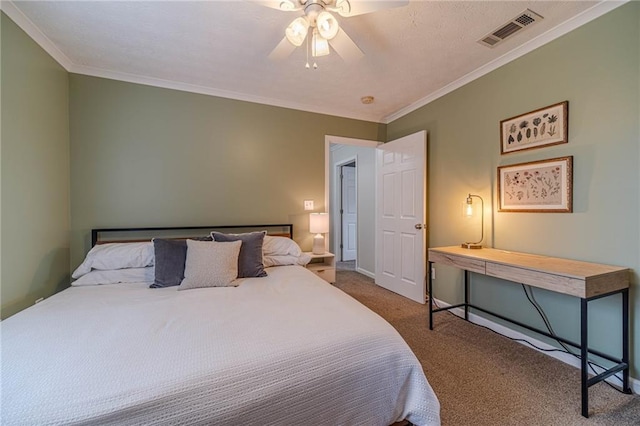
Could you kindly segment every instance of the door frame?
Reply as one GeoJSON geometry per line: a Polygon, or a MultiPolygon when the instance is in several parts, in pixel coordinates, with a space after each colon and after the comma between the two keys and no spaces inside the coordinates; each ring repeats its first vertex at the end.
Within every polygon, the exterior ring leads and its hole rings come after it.
{"type": "MultiPolygon", "coordinates": [[[[326,212],[332,212],[331,191],[330,185],[332,173],[336,172],[331,166],[331,144],[353,145],[365,147],[376,148],[384,142],[368,140],[329,135],[325,135],[325,157],[324,161],[325,165],[325,179],[324,202],[326,212]]],[[[330,240],[333,235],[329,232],[326,239],[326,248],[328,251],[330,240]]],[[[335,230],[335,219],[333,214],[330,214],[330,224],[335,230]]],[[[357,177],[356,179],[356,187],[358,186],[357,177]]],[[[358,259],[356,257],[356,264],[358,263],[358,259]]]]}

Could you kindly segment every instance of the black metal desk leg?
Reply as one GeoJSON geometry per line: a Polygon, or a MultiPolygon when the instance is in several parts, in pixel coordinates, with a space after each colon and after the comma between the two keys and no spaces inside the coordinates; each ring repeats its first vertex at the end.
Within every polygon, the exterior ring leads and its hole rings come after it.
{"type": "Polygon", "coordinates": [[[433,293],[432,274],[433,262],[429,261],[428,260],[427,277],[428,289],[429,321],[429,329],[433,331],[433,293]]]}
{"type": "Polygon", "coordinates": [[[464,299],[465,307],[464,305],[465,313],[465,320],[469,321],[469,284],[470,272],[467,270],[465,270],[464,275],[464,299]]]}
{"type": "Polygon", "coordinates": [[[629,334],[629,289],[625,288],[622,292],[622,342],[622,362],[627,364],[627,368],[622,371],[623,376],[622,391],[629,394],[632,393],[629,384],[629,334]]]}
{"type": "Polygon", "coordinates": [[[583,298],[581,300],[581,343],[580,341],[581,349],[581,390],[582,410],[582,414],[585,418],[589,418],[588,393],[588,324],[587,299],[583,298]]]}

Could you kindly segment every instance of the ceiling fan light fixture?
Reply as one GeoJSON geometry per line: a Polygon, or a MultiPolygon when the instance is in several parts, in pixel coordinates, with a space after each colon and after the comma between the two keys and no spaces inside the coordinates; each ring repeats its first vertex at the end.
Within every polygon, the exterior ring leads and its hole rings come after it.
{"type": "Polygon", "coordinates": [[[288,26],[285,31],[285,35],[288,41],[292,44],[297,47],[301,46],[308,33],[309,24],[308,20],[304,17],[299,17],[292,21],[288,26]]]}
{"type": "Polygon", "coordinates": [[[348,0],[336,0],[335,4],[335,8],[338,12],[340,14],[343,16],[348,15],[351,11],[351,6],[348,0]]]}
{"type": "Polygon", "coordinates": [[[279,6],[280,10],[286,11],[290,11],[295,9],[296,7],[296,3],[292,0],[282,0],[279,6]]]}
{"type": "Polygon", "coordinates": [[[320,34],[324,39],[329,40],[333,39],[337,34],[339,30],[339,24],[335,17],[330,13],[326,11],[322,11],[317,17],[316,23],[318,30],[320,34]]]}
{"type": "Polygon", "coordinates": [[[312,39],[312,56],[314,57],[325,56],[330,54],[329,44],[327,39],[323,38],[318,32],[317,29],[314,29],[312,39]]]}

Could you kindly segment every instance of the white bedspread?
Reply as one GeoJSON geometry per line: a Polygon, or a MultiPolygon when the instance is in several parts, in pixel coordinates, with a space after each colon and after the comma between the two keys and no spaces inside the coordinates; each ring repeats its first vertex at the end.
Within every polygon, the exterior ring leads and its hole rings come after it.
{"type": "Polygon", "coordinates": [[[417,425],[439,424],[439,403],[425,377],[421,366],[400,335],[385,320],[342,292],[323,281],[301,266],[268,268],[269,277],[243,279],[239,287],[176,291],[176,287],[149,290],[145,284],[119,284],[70,288],[1,322],[2,360],[2,394],[1,421],[2,425],[95,424],[139,425],[143,424],[298,425],[387,425],[405,418],[417,425]]]}

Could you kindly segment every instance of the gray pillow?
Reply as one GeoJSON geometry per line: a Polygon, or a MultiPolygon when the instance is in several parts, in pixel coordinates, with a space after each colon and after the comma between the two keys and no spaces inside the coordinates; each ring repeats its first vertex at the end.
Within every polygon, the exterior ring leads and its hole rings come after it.
{"type": "Polygon", "coordinates": [[[264,232],[256,232],[240,234],[226,234],[213,231],[211,235],[215,241],[222,242],[242,241],[238,261],[238,278],[255,277],[264,277],[268,275],[264,269],[262,248],[265,234],[264,232]]]}
{"type": "Polygon", "coordinates": [[[187,248],[186,240],[153,239],[155,259],[155,278],[153,283],[149,288],[159,288],[179,285],[184,277],[184,273],[187,248]]]}
{"type": "MultiPolygon", "coordinates": [[[[185,265],[187,249],[187,244],[185,239],[157,239],[153,239],[155,262],[155,276],[154,283],[150,285],[150,288],[160,288],[180,285],[184,277],[185,265]]],[[[193,240],[208,241],[212,241],[212,237],[197,237],[193,240]]]]}

